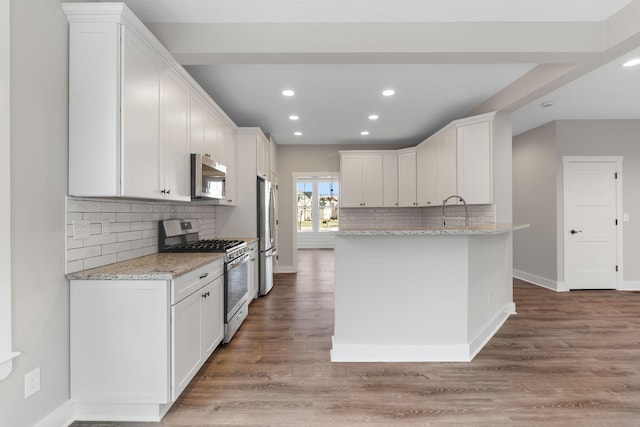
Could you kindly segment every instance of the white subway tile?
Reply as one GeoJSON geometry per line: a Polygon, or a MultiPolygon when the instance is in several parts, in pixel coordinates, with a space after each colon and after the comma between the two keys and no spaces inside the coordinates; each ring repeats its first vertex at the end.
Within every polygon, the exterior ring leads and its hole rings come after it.
{"type": "Polygon", "coordinates": [[[117,261],[119,262],[143,256],[142,255],[142,250],[140,249],[133,249],[133,250],[122,252],[117,253],[117,261]]]}
{"type": "Polygon", "coordinates": [[[83,218],[83,213],[81,212],[68,212],[67,215],[67,223],[68,225],[72,225],[74,220],[82,220],[83,218]]]}
{"type": "Polygon", "coordinates": [[[131,212],[153,212],[153,205],[151,204],[147,204],[137,203],[135,204],[131,204],[131,212]]]}
{"type": "Polygon", "coordinates": [[[158,246],[158,242],[157,238],[149,238],[147,239],[142,239],[131,241],[131,249],[136,249],[140,248],[153,246],[156,247],[158,246]]]}
{"type": "Polygon", "coordinates": [[[130,250],[131,246],[131,242],[129,241],[125,241],[127,242],[122,242],[102,245],[102,254],[107,255],[105,254],[110,254],[130,250]]]}
{"type": "Polygon", "coordinates": [[[110,254],[102,256],[89,258],[84,260],[84,269],[89,269],[106,265],[111,264],[117,262],[117,258],[116,254],[110,254]]]}
{"type": "Polygon", "coordinates": [[[116,223],[110,223],[109,225],[110,233],[117,233],[131,231],[131,223],[129,222],[120,223],[114,222],[116,223]]]}
{"type": "Polygon", "coordinates": [[[82,259],[87,258],[93,257],[101,255],[101,246],[92,246],[90,247],[86,247],[74,249],[67,250],[67,261],[74,261],[82,259]]]}
{"type": "Polygon", "coordinates": [[[116,213],[110,213],[112,212],[107,213],[103,212],[84,212],[83,215],[83,219],[92,221],[101,221],[106,220],[114,222],[116,221],[116,213]]]}
{"type": "Polygon", "coordinates": [[[152,229],[150,230],[142,230],[142,238],[144,239],[156,237],[157,239],[158,235],[158,230],[156,229],[152,229]]]}
{"type": "Polygon", "coordinates": [[[101,202],[97,201],[89,201],[81,199],[76,199],[69,197],[67,200],[67,212],[101,212],[101,202]]]}
{"type": "Polygon", "coordinates": [[[142,232],[140,231],[132,231],[128,232],[123,232],[117,233],[117,240],[118,242],[127,241],[131,241],[139,239],[143,238],[142,237],[142,232]]]}
{"type": "Polygon", "coordinates": [[[142,219],[142,213],[129,213],[119,212],[118,214],[117,212],[117,217],[116,221],[119,222],[128,222],[141,221],[142,219]]]}
{"type": "Polygon", "coordinates": [[[75,260],[77,261],[72,261],[67,263],[66,273],[68,274],[84,270],[84,264],[83,260],[75,260]]]}
{"type": "Polygon", "coordinates": [[[142,248],[142,252],[143,256],[154,254],[158,252],[157,249],[158,249],[156,245],[155,247],[150,246],[148,247],[146,247],[142,248]]]}
{"type": "Polygon", "coordinates": [[[131,231],[142,230],[150,230],[156,228],[157,230],[157,223],[152,221],[137,221],[131,223],[131,231]]]}
{"type": "Polygon", "coordinates": [[[126,202],[103,202],[102,205],[102,212],[130,212],[131,210],[131,204],[126,202]]]}
{"type": "Polygon", "coordinates": [[[89,238],[83,240],[84,246],[91,246],[102,245],[114,243],[117,241],[116,234],[110,234],[105,236],[99,235],[93,236],[89,238]]]}
{"type": "Polygon", "coordinates": [[[83,241],[84,240],[80,239],[67,238],[67,247],[66,245],[67,250],[71,249],[75,249],[79,248],[84,247],[83,241]]]}

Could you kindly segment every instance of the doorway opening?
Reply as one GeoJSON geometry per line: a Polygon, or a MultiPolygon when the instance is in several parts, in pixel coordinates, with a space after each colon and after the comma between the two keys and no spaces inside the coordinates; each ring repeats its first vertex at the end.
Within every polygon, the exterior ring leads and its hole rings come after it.
{"type": "Polygon", "coordinates": [[[297,248],[302,249],[325,249],[334,247],[333,238],[339,227],[339,206],[340,190],[338,174],[305,174],[295,178],[296,197],[295,202],[296,209],[295,220],[297,248]]]}

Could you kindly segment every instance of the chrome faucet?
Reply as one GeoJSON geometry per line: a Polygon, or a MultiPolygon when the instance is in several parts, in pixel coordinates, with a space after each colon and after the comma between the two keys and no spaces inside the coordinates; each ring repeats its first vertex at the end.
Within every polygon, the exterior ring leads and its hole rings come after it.
{"type": "MultiPolygon", "coordinates": [[[[467,205],[465,200],[461,197],[457,195],[453,195],[443,200],[442,207],[442,227],[446,226],[445,207],[446,204],[448,200],[452,198],[456,198],[460,200],[463,204],[465,209],[465,226],[469,227],[469,217],[467,205]]],[[[455,217],[450,217],[453,218],[455,217]]]]}

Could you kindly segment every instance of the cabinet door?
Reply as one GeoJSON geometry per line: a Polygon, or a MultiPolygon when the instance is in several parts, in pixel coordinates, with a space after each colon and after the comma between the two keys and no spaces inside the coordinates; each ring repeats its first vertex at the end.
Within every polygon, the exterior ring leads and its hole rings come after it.
{"type": "Polygon", "coordinates": [[[388,207],[394,207],[398,206],[398,193],[399,189],[398,176],[398,154],[394,151],[383,154],[383,206],[388,207]]]}
{"type": "Polygon", "coordinates": [[[226,198],[219,201],[220,205],[236,205],[236,175],[237,171],[236,164],[236,139],[234,130],[225,124],[221,124],[219,129],[221,137],[219,146],[220,150],[220,161],[227,169],[225,182],[226,190],[226,198]]]}
{"type": "Polygon", "coordinates": [[[172,400],[176,399],[195,375],[203,362],[203,355],[201,339],[201,302],[205,293],[203,288],[173,306],[171,310],[172,314],[172,391],[172,400]]]}
{"type": "Polygon", "coordinates": [[[363,206],[370,207],[379,207],[383,206],[383,193],[382,154],[364,154],[362,157],[362,179],[363,185],[362,190],[363,206]]]}
{"type": "Polygon", "coordinates": [[[250,298],[256,298],[258,294],[259,281],[258,250],[258,242],[250,244],[250,298]]]}
{"type": "Polygon", "coordinates": [[[166,199],[190,201],[190,182],[189,171],[190,167],[189,150],[189,123],[190,91],[187,84],[177,72],[167,66],[163,73],[160,88],[160,124],[161,128],[160,137],[162,162],[161,167],[162,185],[160,190],[166,199]]]}
{"type": "Polygon", "coordinates": [[[269,163],[270,149],[268,141],[265,140],[259,136],[257,139],[257,175],[268,180],[269,176],[269,163]]]}
{"type": "Polygon", "coordinates": [[[492,126],[491,121],[476,123],[457,127],[457,194],[464,198],[467,204],[489,204],[493,203],[492,194],[492,126]]]}
{"type": "Polygon", "coordinates": [[[452,195],[456,194],[457,189],[456,184],[457,177],[456,176],[457,171],[456,162],[456,134],[454,128],[444,133],[438,138],[437,143],[437,200],[443,200],[452,195]]]}
{"type": "Polygon", "coordinates": [[[206,360],[213,352],[217,346],[222,341],[224,333],[224,318],[223,277],[220,277],[215,280],[203,288],[199,293],[205,295],[201,300],[202,305],[201,310],[202,315],[201,320],[202,340],[203,360],[206,360]]]}
{"type": "Polygon", "coordinates": [[[123,90],[121,123],[122,129],[121,165],[121,196],[152,198],[161,198],[160,187],[159,106],[160,63],[158,55],[141,39],[132,32],[123,28],[122,39],[123,46],[122,59],[122,92],[123,90]]]}
{"type": "Polygon", "coordinates": [[[191,90],[190,111],[190,153],[205,154],[204,140],[205,112],[205,103],[199,95],[191,90]]]}
{"type": "Polygon", "coordinates": [[[399,206],[408,207],[417,206],[417,182],[416,169],[417,165],[416,160],[416,151],[414,150],[398,152],[398,202],[399,206]]]}
{"type": "Polygon", "coordinates": [[[432,141],[429,142],[421,146],[418,151],[419,161],[419,171],[418,188],[419,197],[418,204],[421,206],[433,206],[438,204],[437,197],[437,145],[432,141]]]}
{"type": "Polygon", "coordinates": [[[342,207],[361,207],[363,202],[362,195],[363,178],[362,167],[362,159],[360,154],[342,154],[340,166],[340,203],[342,207]]]}
{"type": "Polygon", "coordinates": [[[203,154],[212,159],[221,163],[220,158],[220,123],[215,113],[210,108],[206,108],[204,115],[204,149],[203,154]]]}

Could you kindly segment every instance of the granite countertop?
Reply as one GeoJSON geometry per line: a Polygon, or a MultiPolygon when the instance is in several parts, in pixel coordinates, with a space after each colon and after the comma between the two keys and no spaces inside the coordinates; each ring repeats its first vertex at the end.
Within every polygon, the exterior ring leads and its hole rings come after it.
{"type": "Polygon", "coordinates": [[[478,224],[466,226],[441,226],[402,228],[341,228],[336,235],[483,235],[500,234],[514,231],[529,227],[529,224],[502,224],[491,223],[487,224],[478,224]]]}
{"type": "Polygon", "coordinates": [[[217,260],[222,259],[223,254],[219,253],[158,253],[73,273],[67,274],[67,278],[71,280],[170,280],[217,260]]]}

